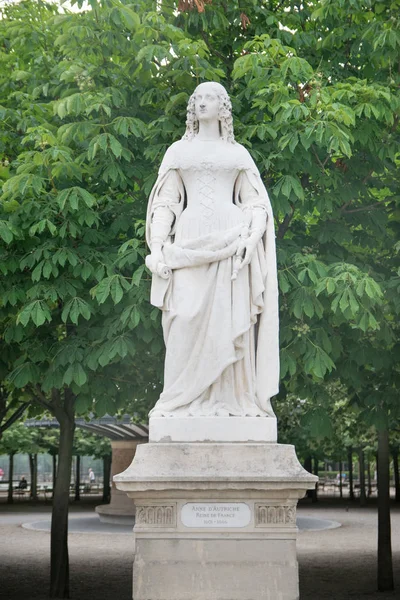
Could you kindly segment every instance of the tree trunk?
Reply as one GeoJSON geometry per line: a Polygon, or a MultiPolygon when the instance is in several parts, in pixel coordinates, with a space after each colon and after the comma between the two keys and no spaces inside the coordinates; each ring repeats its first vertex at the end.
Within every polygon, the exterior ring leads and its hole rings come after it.
{"type": "Polygon", "coordinates": [[[12,505],[13,501],[13,485],[14,463],[14,454],[12,453],[10,454],[9,455],[9,477],[8,494],[7,503],[12,505]]]}
{"type": "Polygon", "coordinates": [[[33,501],[37,501],[38,497],[37,494],[37,454],[29,454],[29,459],[31,479],[30,490],[30,497],[33,501]]]}
{"type": "Polygon", "coordinates": [[[351,501],[354,501],[354,497],[353,476],[353,450],[351,446],[348,450],[348,460],[349,480],[349,497],[351,501]]]}
{"type": "Polygon", "coordinates": [[[111,454],[103,457],[103,493],[102,502],[109,503],[111,498],[110,476],[111,474],[111,454]]]}
{"type": "Polygon", "coordinates": [[[54,492],[56,483],[57,475],[57,456],[58,455],[54,454],[52,456],[52,465],[53,469],[52,480],[52,498],[54,498],[54,492]]]}
{"type": "Polygon", "coordinates": [[[70,389],[66,389],[64,393],[64,401],[61,408],[59,404],[55,409],[55,415],[60,425],[60,434],[58,458],[58,467],[53,502],[51,530],[51,561],[50,584],[50,598],[69,598],[69,567],[68,544],[68,522],[69,494],[72,462],[73,442],[75,425],[74,420],[74,397],[70,389]]]}
{"type": "Polygon", "coordinates": [[[80,455],[77,455],[76,458],[75,482],[75,501],[80,501],[80,477],[81,463],[81,459],[80,455]]]}
{"type": "Polygon", "coordinates": [[[38,493],[37,488],[38,490],[38,483],[37,485],[38,479],[38,455],[36,452],[34,455],[34,481],[33,498],[36,502],[38,499],[38,493]]]}
{"type": "Polygon", "coordinates": [[[372,486],[371,469],[371,465],[370,460],[368,455],[367,462],[367,472],[368,490],[368,496],[369,498],[372,494],[372,486]]]}
{"type": "Polygon", "coordinates": [[[343,498],[343,464],[342,460],[340,460],[339,465],[339,473],[340,477],[339,480],[339,488],[340,498],[343,498]]]}
{"type": "Polygon", "coordinates": [[[396,502],[400,502],[400,485],[399,468],[398,453],[398,449],[394,449],[392,453],[393,457],[393,465],[395,484],[395,498],[396,502]]]}
{"type": "Polygon", "coordinates": [[[32,498],[32,492],[34,473],[34,466],[33,461],[34,461],[33,457],[34,455],[30,453],[28,455],[29,464],[30,476],[30,498],[32,498]]]}
{"type": "Polygon", "coordinates": [[[378,573],[377,575],[379,591],[389,591],[394,589],[391,540],[390,501],[390,470],[389,432],[386,428],[385,430],[378,431],[378,463],[377,467],[378,485],[378,573]]]}
{"type": "Polygon", "coordinates": [[[360,506],[365,506],[367,503],[366,491],[365,486],[365,458],[364,451],[360,449],[359,452],[359,471],[360,493],[360,506]]]}

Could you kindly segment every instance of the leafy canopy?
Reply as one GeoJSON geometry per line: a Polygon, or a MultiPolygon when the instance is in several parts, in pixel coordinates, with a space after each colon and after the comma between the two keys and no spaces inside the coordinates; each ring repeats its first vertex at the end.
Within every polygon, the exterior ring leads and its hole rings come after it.
{"type": "Polygon", "coordinates": [[[17,387],[28,387],[39,397],[67,387],[75,394],[77,411],[113,412],[128,404],[143,418],[161,387],[162,346],[158,313],[149,306],[149,276],[143,264],[145,205],[164,150],[183,133],[185,105],[196,84],[211,79],[223,82],[232,96],[237,141],[249,147],[271,196],[276,222],[281,303],[281,346],[282,380],[281,401],[289,393],[308,400],[321,435],[330,434],[329,413],[333,400],[325,385],[342,385],[370,425],[398,418],[395,392],[399,377],[398,315],[400,307],[398,157],[399,127],[398,0],[317,0],[300,6],[296,1],[154,2],[115,0],[89,0],[90,10],[77,14],[46,3],[26,1],[2,9],[1,32],[4,45],[1,55],[0,98],[2,125],[0,140],[3,186],[0,213],[3,342],[19,351],[8,379],[17,387]]]}

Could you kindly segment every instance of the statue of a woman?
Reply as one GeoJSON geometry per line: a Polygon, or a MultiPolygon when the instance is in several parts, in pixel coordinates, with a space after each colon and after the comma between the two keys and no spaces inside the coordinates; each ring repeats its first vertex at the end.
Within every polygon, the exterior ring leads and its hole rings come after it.
{"type": "Polygon", "coordinates": [[[278,343],[278,297],[273,216],[268,196],[257,169],[247,150],[234,140],[231,105],[227,92],[218,82],[207,82],[199,85],[189,99],[185,136],[168,148],[161,165],[158,178],[150,196],[147,219],[147,241],[151,251],[145,262],[153,273],[151,303],[162,310],[162,322],[166,348],[164,389],[150,417],[273,416],[270,400],[278,391],[279,366],[278,343]]]}

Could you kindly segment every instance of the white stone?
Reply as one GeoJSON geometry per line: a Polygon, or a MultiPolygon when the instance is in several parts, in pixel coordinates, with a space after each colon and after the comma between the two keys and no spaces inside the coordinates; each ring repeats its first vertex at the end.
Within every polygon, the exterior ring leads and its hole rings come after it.
{"type": "Polygon", "coordinates": [[[275,417],[234,417],[151,417],[149,428],[149,442],[155,442],[272,442],[277,442],[277,425],[275,417]]]}
{"type": "MultiPolygon", "coordinates": [[[[258,170],[246,148],[234,141],[229,98],[221,83],[209,82],[198,85],[188,105],[188,128],[184,137],[169,147],[160,166],[159,175],[150,196],[146,224],[146,234],[151,253],[145,260],[152,273],[151,303],[161,309],[165,348],[164,388],[156,405],[150,413],[152,417],[275,417],[269,399],[278,392],[279,371],[278,324],[278,293],[274,221],[270,200],[258,170]],[[225,107],[219,116],[219,106],[225,107]]],[[[179,438],[180,441],[199,441],[197,431],[191,440],[179,438]]],[[[217,441],[228,441],[233,438],[228,435],[217,441]]],[[[274,422],[268,428],[271,432],[275,426],[274,422]]],[[[257,436],[260,425],[255,425],[257,436]]]]}
{"type": "Polygon", "coordinates": [[[314,487],[317,478],[304,470],[298,461],[293,446],[270,443],[151,443],[139,446],[133,463],[127,470],[114,478],[118,488],[125,491],[134,499],[136,507],[135,542],[136,549],[133,580],[133,596],[135,600],[268,600],[295,600],[299,599],[296,548],[296,505],[307,489],[314,487]],[[193,516],[194,507],[206,507],[211,517],[193,516]],[[219,518],[211,515],[239,513],[239,517],[219,518]],[[235,522],[230,528],[224,521],[228,518],[235,522]],[[225,511],[210,510],[224,507],[225,511]]]}
{"type": "Polygon", "coordinates": [[[182,506],[180,517],[183,525],[190,528],[240,528],[245,527],[250,524],[251,518],[251,512],[249,506],[244,503],[234,503],[215,502],[211,503],[187,503],[182,506]]]}
{"type": "Polygon", "coordinates": [[[188,103],[186,136],[167,150],[149,200],[146,237],[151,251],[145,262],[153,273],[151,303],[161,309],[166,353],[163,391],[150,416],[150,444],[138,447],[134,461],[127,470],[114,477],[117,487],[134,499],[136,510],[135,538],[136,550],[133,574],[133,598],[139,600],[299,600],[296,548],[296,505],[307,489],[314,487],[317,478],[304,470],[298,461],[293,446],[276,444],[276,421],[269,399],[278,393],[279,369],[278,326],[278,295],[274,223],[270,201],[258,171],[246,148],[234,142],[230,100],[224,88],[216,82],[199,84],[188,103]],[[197,506],[224,510],[192,511],[197,506]]]}
{"type": "Polygon", "coordinates": [[[136,538],[136,552],[133,575],[133,600],[299,600],[298,574],[295,539],[235,539],[221,535],[217,538],[210,539],[136,538]]]}
{"type": "Polygon", "coordinates": [[[159,489],[165,490],[202,489],[248,489],[249,482],[255,483],[258,490],[265,486],[269,488],[288,482],[293,489],[305,490],[310,482],[316,482],[317,478],[304,470],[297,458],[293,445],[255,443],[251,444],[223,443],[150,443],[138,445],[134,460],[128,469],[114,477],[117,488],[126,492],[145,493],[159,489]]]}

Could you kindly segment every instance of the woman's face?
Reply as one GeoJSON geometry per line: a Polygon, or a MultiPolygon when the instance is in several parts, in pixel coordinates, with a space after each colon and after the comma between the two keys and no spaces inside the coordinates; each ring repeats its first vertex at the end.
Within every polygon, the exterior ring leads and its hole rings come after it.
{"type": "Polygon", "coordinates": [[[200,121],[210,121],[218,119],[219,111],[219,99],[212,86],[206,83],[198,86],[195,92],[195,108],[196,118],[200,121]]]}

